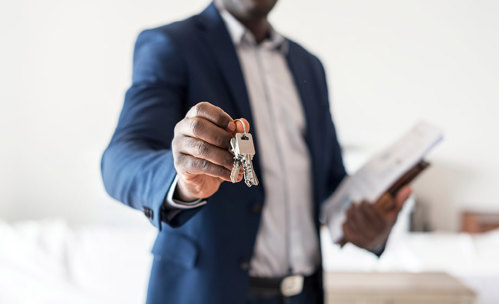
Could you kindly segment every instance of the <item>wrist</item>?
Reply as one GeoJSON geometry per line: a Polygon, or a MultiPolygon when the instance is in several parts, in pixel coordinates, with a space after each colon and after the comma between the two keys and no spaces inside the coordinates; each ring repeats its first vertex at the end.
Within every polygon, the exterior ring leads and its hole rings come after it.
{"type": "Polygon", "coordinates": [[[188,202],[197,200],[198,198],[191,194],[187,189],[187,187],[182,179],[179,178],[177,185],[177,186],[173,195],[173,198],[182,201],[188,202]]]}

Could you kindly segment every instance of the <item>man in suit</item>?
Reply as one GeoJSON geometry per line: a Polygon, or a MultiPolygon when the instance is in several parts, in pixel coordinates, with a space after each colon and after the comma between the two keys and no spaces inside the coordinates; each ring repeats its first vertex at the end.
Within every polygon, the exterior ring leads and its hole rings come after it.
{"type": "MultiPolygon", "coordinates": [[[[330,112],[325,73],[320,61],[298,44],[280,35],[270,26],[267,17],[277,0],[221,0],[212,4],[201,13],[185,20],[142,32],[135,45],[132,85],[128,91],[116,130],[102,160],[102,173],[106,189],[111,196],[132,207],[141,210],[158,230],[158,236],[152,250],[154,257],[148,291],[148,303],[279,303],[319,303],[323,302],[319,229],[319,209],[346,175],[330,112]],[[248,188],[244,183],[229,183],[234,158],[229,151],[229,140],[237,132],[242,132],[244,126],[234,117],[242,117],[247,129],[251,126],[257,153],[254,159],[254,167],[261,186],[248,188]]],[[[397,214],[411,190],[405,187],[394,199],[393,218],[388,218],[380,214],[369,203],[355,204],[349,209],[343,230],[346,240],[380,255],[397,214]]]]}

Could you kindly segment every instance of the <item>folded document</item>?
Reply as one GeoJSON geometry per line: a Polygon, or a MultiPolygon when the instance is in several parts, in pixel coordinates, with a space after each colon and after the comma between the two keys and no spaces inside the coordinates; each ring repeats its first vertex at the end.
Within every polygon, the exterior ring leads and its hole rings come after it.
{"type": "Polygon", "coordinates": [[[341,227],[344,220],[344,212],[352,202],[358,202],[365,200],[372,202],[376,201],[399,179],[407,172],[421,161],[428,153],[431,149],[441,141],[443,137],[441,132],[437,127],[425,122],[420,122],[414,126],[411,130],[391,145],[373,157],[362,167],[358,171],[344,179],[330,199],[323,205],[321,213],[330,230],[333,241],[337,241],[342,234],[341,227]]]}

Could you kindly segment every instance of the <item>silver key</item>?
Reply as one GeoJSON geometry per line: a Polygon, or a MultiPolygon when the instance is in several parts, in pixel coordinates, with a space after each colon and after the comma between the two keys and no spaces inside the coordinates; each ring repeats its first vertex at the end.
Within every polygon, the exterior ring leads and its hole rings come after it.
{"type": "Polygon", "coordinates": [[[240,160],[238,158],[234,157],[234,162],[233,167],[231,173],[231,177],[230,175],[231,181],[232,183],[236,183],[239,175],[240,169],[242,164],[240,160]]]}
{"type": "Polygon", "coordinates": [[[259,184],[259,182],[254,171],[253,165],[252,162],[251,158],[248,154],[243,157],[243,159],[242,163],[244,170],[244,176],[245,182],[248,187],[251,187],[252,185],[256,185],[255,186],[259,184]]]}
{"type": "Polygon", "coordinates": [[[235,152],[240,150],[236,147],[236,137],[232,137],[230,141],[231,150],[234,154],[234,160],[233,167],[232,169],[230,178],[232,183],[236,183],[238,178],[241,166],[242,165],[241,160],[242,159],[239,153],[235,152]]]}
{"type": "Polygon", "coordinates": [[[230,143],[232,150],[234,154],[234,165],[231,174],[231,181],[236,183],[240,168],[242,164],[244,171],[244,176],[245,182],[248,187],[259,184],[259,182],[254,171],[252,160],[255,154],[255,150],[253,142],[252,135],[246,132],[244,133],[238,133],[232,138],[230,143]]]}

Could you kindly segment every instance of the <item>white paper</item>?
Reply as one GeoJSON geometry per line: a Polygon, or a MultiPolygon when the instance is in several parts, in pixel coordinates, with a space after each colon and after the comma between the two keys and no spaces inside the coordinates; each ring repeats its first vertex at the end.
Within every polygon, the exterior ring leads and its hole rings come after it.
{"type": "Polygon", "coordinates": [[[441,141],[443,137],[441,132],[437,127],[425,122],[420,122],[414,126],[411,130],[392,144],[369,160],[365,165],[352,175],[345,178],[332,196],[322,207],[322,214],[330,230],[334,242],[342,235],[341,226],[344,220],[344,212],[352,202],[358,202],[365,200],[372,202],[376,201],[401,177],[427,155],[432,148],[441,141]]]}

